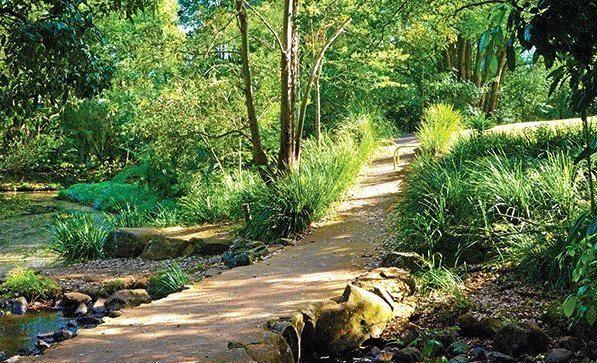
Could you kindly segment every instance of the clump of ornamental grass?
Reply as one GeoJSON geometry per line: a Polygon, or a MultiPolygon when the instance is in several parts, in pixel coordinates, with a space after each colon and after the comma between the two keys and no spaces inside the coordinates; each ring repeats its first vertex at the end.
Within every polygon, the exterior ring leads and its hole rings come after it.
{"type": "Polygon", "coordinates": [[[424,154],[431,156],[436,156],[448,152],[455,141],[456,133],[463,129],[463,116],[459,111],[455,110],[453,106],[440,103],[431,106],[424,110],[422,120],[416,134],[420,142],[421,148],[424,154]]]}
{"type": "Polygon", "coordinates": [[[154,299],[160,299],[176,292],[182,291],[189,280],[188,276],[184,270],[176,263],[171,263],[166,267],[158,271],[151,276],[149,280],[148,293],[154,299]]]}

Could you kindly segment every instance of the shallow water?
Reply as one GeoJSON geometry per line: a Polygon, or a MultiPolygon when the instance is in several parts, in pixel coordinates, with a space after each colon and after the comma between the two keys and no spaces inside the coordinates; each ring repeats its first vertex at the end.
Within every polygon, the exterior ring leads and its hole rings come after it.
{"type": "Polygon", "coordinates": [[[61,312],[49,311],[42,311],[40,312],[28,312],[23,315],[8,315],[0,317],[0,352],[4,351],[5,355],[8,357],[15,355],[19,349],[28,348],[35,348],[37,340],[37,335],[43,333],[53,332],[66,326],[67,322],[61,312]]]}

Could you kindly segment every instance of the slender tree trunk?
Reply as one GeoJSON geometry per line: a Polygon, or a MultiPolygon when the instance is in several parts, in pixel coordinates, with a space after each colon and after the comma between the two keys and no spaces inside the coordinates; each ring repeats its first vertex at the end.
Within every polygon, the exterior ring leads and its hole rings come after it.
{"type": "Polygon", "coordinates": [[[319,82],[321,74],[322,67],[321,66],[314,81],[315,95],[316,99],[315,108],[315,125],[316,141],[318,146],[321,146],[322,142],[321,125],[321,107],[320,84],[319,82]]]}
{"type": "Polygon", "coordinates": [[[299,113],[299,116],[295,138],[295,159],[297,163],[300,159],[302,143],[302,136],[307,106],[311,91],[314,81],[317,77],[327,51],[332,44],[344,30],[351,20],[349,19],[344,22],[326,42],[320,51],[316,60],[315,64],[312,69],[305,89],[305,93],[302,100],[299,113]]]}
{"type": "Polygon", "coordinates": [[[293,108],[293,96],[295,83],[292,77],[293,73],[293,59],[292,55],[293,37],[294,0],[285,0],[282,37],[281,41],[282,45],[281,54],[281,92],[280,115],[280,145],[278,157],[278,171],[283,174],[290,169],[294,161],[293,148],[293,116],[295,111],[293,108]]]}
{"type": "Polygon", "coordinates": [[[491,90],[490,101],[486,112],[490,115],[492,114],[497,106],[499,98],[499,92],[501,84],[502,84],[505,73],[506,65],[506,50],[501,50],[499,58],[498,73],[495,80],[492,84],[491,90]]]}
{"type": "MultiPolygon", "coordinates": [[[[253,87],[252,74],[250,66],[248,39],[248,25],[246,7],[243,0],[235,0],[238,23],[241,35],[241,54],[242,64],[243,90],[245,97],[245,104],[247,111],[247,117],[251,135],[252,153],[254,163],[261,167],[260,169],[264,169],[268,164],[267,158],[262,145],[254,103],[253,87]]],[[[261,170],[261,173],[265,173],[267,170],[261,170]]]]}

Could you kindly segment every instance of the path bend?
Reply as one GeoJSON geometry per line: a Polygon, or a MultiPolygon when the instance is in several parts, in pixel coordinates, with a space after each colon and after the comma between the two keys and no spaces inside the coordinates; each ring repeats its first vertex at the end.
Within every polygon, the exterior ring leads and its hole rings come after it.
{"type": "Polygon", "coordinates": [[[337,216],[320,224],[296,246],[285,249],[263,262],[226,271],[220,275],[203,281],[184,291],[155,302],[123,311],[123,315],[115,319],[106,318],[106,323],[92,329],[79,331],[79,336],[49,349],[44,355],[36,358],[36,362],[126,363],[173,362],[232,362],[227,356],[228,341],[250,341],[260,336],[264,323],[268,320],[289,314],[313,301],[332,298],[340,294],[346,283],[362,273],[371,257],[377,254],[387,236],[385,217],[399,189],[405,166],[417,144],[414,137],[404,137],[395,144],[379,147],[371,163],[363,168],[358,182],[349,192],[346,199],[337,207],[337,216]],[[394,169],[394,152],[398,145],[401,149],[401,163],[394,169]]]}

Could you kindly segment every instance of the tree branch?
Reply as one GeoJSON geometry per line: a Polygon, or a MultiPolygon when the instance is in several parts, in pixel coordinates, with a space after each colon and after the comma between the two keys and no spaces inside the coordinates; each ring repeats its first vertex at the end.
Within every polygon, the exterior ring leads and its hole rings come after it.
{"type": "Polygon", "coordinates": [[[279,36],[275,30],[273,28],[258,11],[251,6],[247,1],[243,0],[244,4],[252,11],[253,11],[264,24],[272,34],[276,40],[281,50],[284,51],[284,46],[283,48],[282,42],[279,36]]]}
{"type": "Polygon", "coordinates": [[[453,15],[455,16],[460,12],[466,9],[478,6],[480,6],[488,4],[498,3],[502,4],[505,3],[505,0],[486,0],[475,3],[471,3],[466,5],[464,5],[455,10],[453,15]]]}

